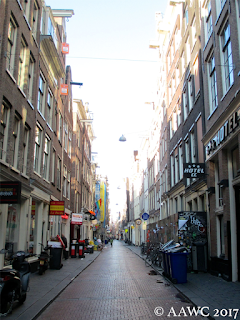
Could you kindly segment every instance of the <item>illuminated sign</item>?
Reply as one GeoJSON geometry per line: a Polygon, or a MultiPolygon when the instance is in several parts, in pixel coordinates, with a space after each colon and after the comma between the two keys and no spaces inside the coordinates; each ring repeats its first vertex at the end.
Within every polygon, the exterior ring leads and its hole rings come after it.
{"type": "Polygon", "coordinates": [[[17,181],[1,181],[0,184],[0,203],[5,204],[16,204],[21,202],[21,182],[17,181]]]}
{"type": "Polygon", "coordinates": [[[201,178],[205,176],[205,163],[184,163],[183,166],[183,174],[185,178],[201,178]]]}
{"type": "Polygon", "coordinates": [[[48,214],[53,215],[63,215],[64,213],[64,201],[50,201],[50,213],[48,214]]]}

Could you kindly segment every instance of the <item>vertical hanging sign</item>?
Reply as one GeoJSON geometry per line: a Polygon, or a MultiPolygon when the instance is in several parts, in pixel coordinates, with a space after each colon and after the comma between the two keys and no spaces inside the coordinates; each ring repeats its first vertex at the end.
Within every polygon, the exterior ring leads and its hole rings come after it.
{"type": "Polygon", "coordinates": [[[60,94],[62,95],[66,95],[67,97],[68,93],[68,85],[66,84],[61,84],[60,90],[60,94]]]}
{"type": "Polygon", "coordinates": [[[69,54],[69,44],[65,43],[62,43],[62,53],[65,54],[69,54]]]}

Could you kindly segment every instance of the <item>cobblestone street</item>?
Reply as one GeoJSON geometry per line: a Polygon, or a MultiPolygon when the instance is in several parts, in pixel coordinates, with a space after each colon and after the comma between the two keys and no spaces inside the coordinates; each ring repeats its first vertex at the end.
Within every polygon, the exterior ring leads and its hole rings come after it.
{"type": "Polygon", "coordinates": [[[151,267],[146,267],[144,261],[135,254],[120,243],[119,241],[115,240],[112,248],[108,244],[96,260],[77,277],[53,302],[37,319],[41,320],[48,319],[84,319],[104,319],[149,319],[154,318],[169,319],[181,312],[180,316],[186,319],[196,319],[196,316],[190,316],[187,308],[188,305],[192,311],[192,305],[185,300],[178,291],[163,278],[159,275],[150,275],[151,267]],[[156,311],[161,314],[164,309],[164,313],[161,317],[155,315],[153,310],[158,307],[163,307],[156,311]]]}

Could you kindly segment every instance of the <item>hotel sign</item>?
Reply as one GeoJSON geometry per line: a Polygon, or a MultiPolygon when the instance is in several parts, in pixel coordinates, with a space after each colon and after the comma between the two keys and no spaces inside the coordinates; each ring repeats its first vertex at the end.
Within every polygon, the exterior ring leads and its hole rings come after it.
{"type": "Polygon", "coordinates": [[[184,178],[203,178],[205,175],[205,163],[184,163],[183,166],[183,172],[184,178]]]}
{"type": "Polygon", "coordinates": [[[207,159],[213,155],[215,151],[219,149],[221,145],[227,138],[231,136],[231,135],[239,125],[240,113],[240,107],[237,111],[232,114],[224,124],[218,131],[214,137],[210,140],[206,147],[206,159],[207,159]]]}

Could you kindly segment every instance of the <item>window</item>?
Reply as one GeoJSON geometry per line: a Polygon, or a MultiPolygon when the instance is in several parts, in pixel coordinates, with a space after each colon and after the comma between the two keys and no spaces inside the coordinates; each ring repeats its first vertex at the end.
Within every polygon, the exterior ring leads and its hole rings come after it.
{"type": "Polygon", "coordinates": [[[60,191],[61,189],[61,161],[60,157],[58,157],[57,162],[57,187],[60,191]]]}
{"type": "Polygon", "coordinates": [[[23,162],[22,173],[25,174],[27,173],[27,165],[28,153],[29,137],[29,133],[30,129],[26,123],[24,130],[23,145],[23,162]]]}
{"type": "Polygon", "coordinates": [[[7,54],[7,62],[6,67],[9,72],[13,75],[14,75],[14,64],[16,47],[17,29],[17,24],[14,19],[13,16],[11,16],[8,29],[8,35],[7,54]]]}
{"type": "Polygon", "coordinates": [[[188,65],[190,63],[191,55],[190,42],[190,38],[188,35],[186,43],[186,50],[187,58],[186,56],[187,62],[188,65]]]}
{"type": "Polygon", "coordinates": [[[44,78],[42,74],[40,74],[39,81],[38,98],[38,109],[43,116],[44,116],[44,111],[45,107],[44,109],[45,103],[45,91],[46,83],[44,78]]]}
{"type": "Polygon", "coordinates": [[[52,156],[52,168],[51,173],[52,171],[51,181],[54,185],[55,183],[55,165],[56,157],[56,153],[55,149],[53,149],[52,156]]]}
{"type": "Polygon", "coordinates": [[[209,104],[210,114],[213,112],[218,105],[217,88],[217,82],[215,64],[215,60],[214,53],[213,53],[210,58],[208,62],[208,84],[210,88],[209,93],[209,104]]]}
{"type": "Polygon", "coordinates": [[[211,35],[213,30],[212,23],[211,5],[211,1],[209,0],[207,5],[206,12],[206,38],[205,40],[206,44],[211,35]]]}
{"type": "Polygon", "coordinates": [[[180,145],[179,148],[178,153],[179,151],[179,179],[181,180],[183,177],[183,154],[182,145],[180,145]]]}
{"type": "Polygon", "coordinates": [[[38,173],[40,174],[40,167],[41,163],[40,158],[41,154],[42,138],[42,129],[40,125],[38,124],[36,125],[35,142],[34,159],[34,170],[38,173]]]}
{"type": "Polygon", "coordinates": [[[178,129],[181,124],[181,107],[180,103],[178,103],[176,113],[177,111],[177,128],[178,126],[178,129]]]}
{"type": "Polygon", "coordinates": [[[199,70],[199,57],[197,56],[195,60],[193,66],[194,72],[194,76],[195,92],[195,97],[197,97],[198,92],[199,94],[200,89],[200,85],[199,70]]]}
{"type": "Polygon", "coordinates": [[[20,135],[20,116],[16,114],[15,113],[13,128],[13,151],[12,166],[17,169],[18,169],[18,159],[20,135]]]}
{"type": "Polygon", "coordinates": [[[63,168],[63,196],[66,197],[67,187],[67,168],[65,165],[63,168]]]}
{"type": "Polygon", "coordinates": [[[188,87],[188,110],[190,111],[193,107],[193,89],[192,80],[192,76],[189,76],[187,83],[188,87]]]}
{"type": "Polygon", "coordinates": [[[48,35],[51,35],[54,43],[57,49],[57,38],[55,33],[55,29],[52,21],[50,17],[48,19],[48,35]]]}
{"type": "MultiPolygon", "coordinates": [[[[186,163],[190,163],[190,151],[189,140],[188,138],[185,142],[185,157],[186,163]]],[[[190,178],[187,178],[186,180],[186,184],[189,185],[190,183],[190,178]]]]}
{"type": "Polygon", "coordinates": [[[181,67],[182,71],[181,69],[182,74],[182,78],[185,72],[185,53],[183,52],[181,56],[181,67]]]}
{"type": "Polygon", "coordinates": [[[38,5],[36,1],[34,1],[33,15],[32,26],[32,34],[35,39],[37,39],[38,23],[39,9],[38,5]]]}
{"type": "Polygon", "coordinates": [[[18,85],[22,90],[24,89],[25,75],[26,70],[27,66],[26,63],[27,49],[27,45],[23,37],[22,36],[20,47],[19,63],[18,74],[18,85]]]}
{"type": "Polygon", "coordinates": [[[188,13],[188,7],[186,6],[184,14],[185,22],[185,28],[187,28],[189,20],[188,13]]]}
{"type": "Polygon", "coordinates": [[[50,127],[52,127],[52,121],[53,105],[53,96],[51,91],[49,88],[48,92],[47,103],[47,121],[50,127]]]}
{"type": "Polygon", "coordinates": [[[47,134],[45,137],[44,150],[43,167],[43,178],[46,178],[44,179],[49,180],[49,173],[50,157],[50,139],[47,134]]]}
{"type": "Polygon", "coordinates": [[[57,132],[57,122],[58,116],[57,103],[55,99],[54,98],[54,103],[55,107],[54,109],[53,124],[53,129],[56,134],[57,132]]]}
{"type": "Polygon", "coordinates": [[[24,0],[23,3],[23,9],[25,16],[26,20],[29,21],[30,11],[30,7],[31,1],[29,0],[24,0]]]}
{"type": "Polygon", "coordinates": [[[58,135],[58,139],[60,142],[61,144],[62,142],[63,127],[63,119],[61,114],[59,111],[59,126],[58,135]]]}
{"type": "Polygon", "coordinates": [[[67,177],[67,198],[70,199],[70,184],[71,176],[70,172],[68,172],[67,177]]]}
{"type": "Polygon", "coordinates": [[[69,129],[69,135],[68,140],[69,138],[68,147],[68,155],[70,159],[71,157],[71,153],[72,139],[72,133],[69,129]]]}
{"type": "Polygon", "coordinates": [[[175,68],[176,83],[176,86],[177,88],[180,82],[180,74],[179,63],[178,63],[175,68]]]}
{"type": "Polygon", "coordinates": [[[233,65],[232,52],[230,36],[230,26],[228,20],[221,34],[222,48],[222,56],[224,68],[224,77],[223,82],[225,85],[225,92],[223,93],[226,93],[234,81],[234,77],[233,72],[234,70],[233,65]]]}
{"type": "Polygon", "coordinates": [[[182,99],[182,106],[183,110],[184,122],[187,118],[188,113],[188,109],[187,98],[186,87],[183,88],[182,99]]]}
{"type": "Polygon", "coordinates": [[[33,90],[34,74],[35,60],[31,52],[29,58],[28,74],[28,78],[27,89],[26,95],[27,93],[27,97],[30,103],[33,103],[33,90]]]}
{"type": "Polygon", "coordinates": [[[66,121],[64,123],[64,148],[67,153],[68,147],[68,125],[66,121]]]}
{"type": "Polygon", "coordinates": [[[175,177],[174,172],[175,171],[174,164],[174,155],[172,152],[171,157],[171,187],[173,187],[175,183],[174,180],[174,175],[175,177]]]}
{"type": "Polygon", "coordinates": [[[178,154],[176,152],[177,152],[177,148],[176,150],[174,158],[174,162],[175,176],[175,182],[176,184],[179,180],[179,174],[178,167],[179,169],[178,160],[178,154]]]}
{"type": "Polygon", "coordinates": [[[191,163],[196,163],[196,147],[195,138],[194,131],[193,129],[190,133],[191,149],[191,163]]]}
{"type": "Polygon", "coordinates": [[[196,19],[194,16],[191,28],[192,40],[192,50],[194,47],[195,43],[197,39],[196,26],[196,19]]]}
{"type": "Polygon", "coordinates": [[[8,105],[3,102],[1,108],[1,112],[0,131],[0,159],[1,159],[6,162],[6,156],[8,141],[8,132],[9,124],[10,108],[8,105]]]}

